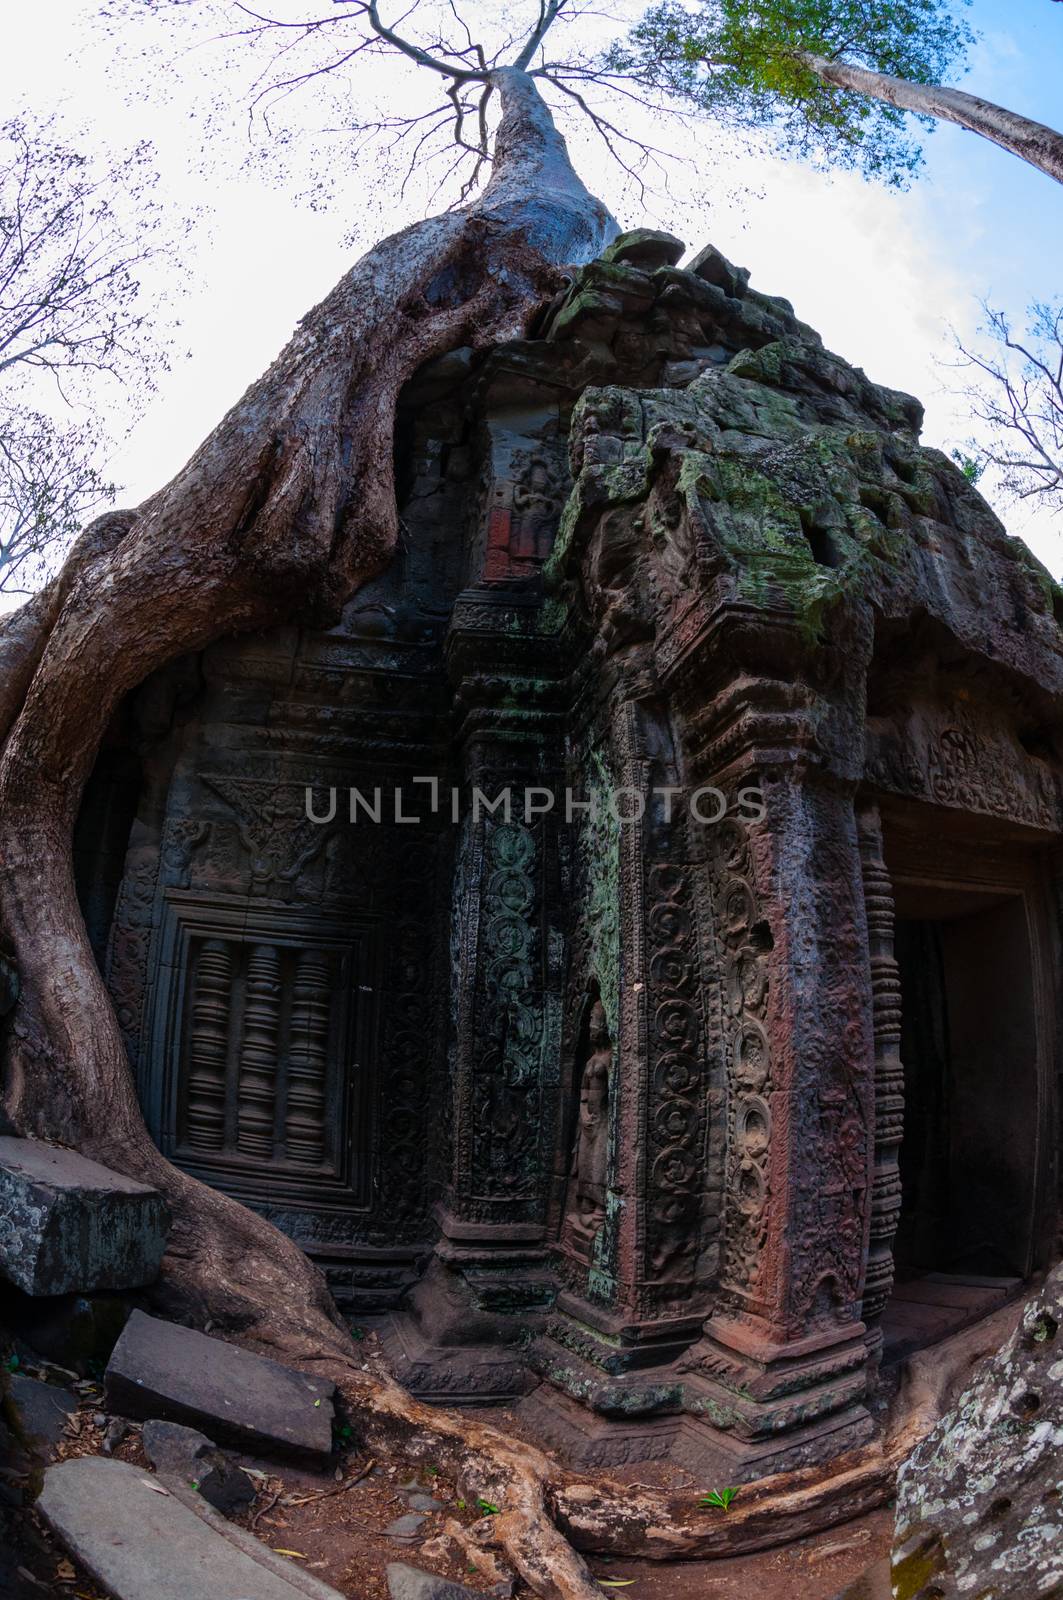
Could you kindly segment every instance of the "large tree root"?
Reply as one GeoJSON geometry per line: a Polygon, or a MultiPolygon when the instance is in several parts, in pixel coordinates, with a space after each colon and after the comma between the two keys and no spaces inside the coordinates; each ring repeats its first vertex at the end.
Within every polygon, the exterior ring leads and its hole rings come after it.
{"type": "Polygon", "coordinates": [[[22,994],[7,1028],[3,1109],[14,1130],[70,1146],[157,1187],[170,1202],[174,1224],[158,1293],[163,1310],[336,1379],[364,1447],[429,1461],[501,1509],[491,1531],[518,1572],[545,1600],[590,1600],[600,1594],[576,1548],[655,1556],[708,1556],[792,1538],[816,1518],[854,1516],[888,1494],[894,1459],[871,1451],[825,1482],[811,1474],[753,1486],[729,1515],[696,1511],[686,1500],[568,1474],[543,1453],[477,1422],[421,1405],[381,1372],[370,1371],[338,1316],[320,1274],[296,1246],[263,1219],[169,1165],[146,1134],[119,1029],[78,909],[70,855],[74,819],[100,743],[122,697],[165,662],[225,635],[288,620],[333,618],[351,592],[389,558],[398,535],[391,453],[399,389],[426,360],[462,344],[480,348],[519,335],[557,283],[559,266],[597,254],[614,224],[577,178],[531,79],[508,68],[491,76],[504,104],[491,182],[473,206],[410,228],[373,249],[303,323],[274,366],[227,416],[173,482],[134,512],[114,513],[89,529],[56,581],[0,630],[0,921],[17,959],[22,994]]]}
{"type": "Polygon", "coordinates": [[[602,1593],[579,1552],[668,1560],[712,1559],[776,1546],[867,1513],[891,1498],[897,1467],[966,1384],[977,1361],[999,1349],[1021,1312],[1014,1305],[912,1360],[883,1441],[828,1466],[780,1474],[744,1487],[729,1513],[697,1506],[698,1493],[646,1489],[568,1471],[546,1453],[469,1416],[438,1409],[413,1398],[356,1344],[337,1315],[321,1275],[297,1247],[265,1221],[170,1166],[149,1143],[134,1169],[164,1189],[174,1211],[174,1232],[158,1294],[163,1307],[191,1313],[246,1345],[337,1382],[362,1452],[435,1467],[457,1483],[470,1503],[481,1498],[501,1508],[484,1535],[543,1600],[588,1600],[602,1593]]]}
{"type": "Polygon", "coordinates": [[[647,1489],[568,1471],[547,1453],[466,1415],[441,1410],[414,1399],[354,1342],[336,1313],[320,1273],[293,1243],[265,1221],[170,1166],[149,1143],[142,1148],[134,1169],[164,1189],[174,1211],[174,1232],[158,1294],[162,1308],[190,1312],[246,1345],[337,1382],[362,1452],[431,1466],[451,1477],[471,1503],[481,1498],[501,1508],[483,1536],[544,1600],[590,1600],[601,1593],[579,1551],[660,1560],[707,1560],[773,1547],[873,1511],[892,1496],[897,1467],[963,1388],[979,1360],[1000,1348],[1021,1312],[1015,1304],[912,1360],[882,1441],[824,1467],[779,1474],[744,1487],[729,1513],[697,1506],[698,1492],[647,1489]]]}

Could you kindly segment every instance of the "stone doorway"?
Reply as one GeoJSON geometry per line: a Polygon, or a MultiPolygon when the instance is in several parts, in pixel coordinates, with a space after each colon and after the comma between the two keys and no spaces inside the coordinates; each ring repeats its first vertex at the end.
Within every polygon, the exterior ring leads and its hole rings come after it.
{"type": "Polygon", "coordinates": [[[1045,1260],[1052,1058],[1054,1052],[1052,944],[1043,892],[1045,853],[1012,837],[988,837],[950,820],[935,837],[933,813],[920,819],[918,841],[911,816],[883,829],[895,903],[895,950],[901,989],[901,1059],[904,1065],[904,1131],[899,1156],[901,1207],[894,1247],[894,1289],[882,1321],[885,1359],[895,1359],[952,1333],[1014,1295],[1045,1260]]]}

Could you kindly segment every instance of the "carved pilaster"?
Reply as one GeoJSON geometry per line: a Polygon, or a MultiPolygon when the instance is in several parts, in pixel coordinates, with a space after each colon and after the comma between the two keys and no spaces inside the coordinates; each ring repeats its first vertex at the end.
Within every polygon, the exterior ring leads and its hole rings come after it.
{"type": "Polygon", "coordinates": [[[876,1352],[883,1338],[878,1324],[891,1292],[893,1277],[893,1243],[901,1210],[901,1182],[897,1158],[903,1133],[904,1075],[900,1052],[901,1028],[901,993],[899,971],[894,955],[894,903],[890,878],[883,856],[881,823],[877,807],[869,806],[857,814],[867,920],[874,1031],[875,1137],[869,1247],[862,1316],[868,1328],[869,1350],[876,1352]]]}
{"type": "Polygon", "coordinates": [[[710,851],[727,1065],[724,1223],[718,1304],[689,1360],[689,1390],[750,1458],[785,1432],[776,1448],[795,1463],[838,1449],[840,1436],[856,1442],[869,1434],[871,1422],[860,1404],[866,1387],[864,1329],[859,1318],[867,1228],[872,1110],[870,1022],[862,991],[860,875],[851,805],[845,794],[795,762],[788,773],[764,784],[767,817],[760,823],[727,822],[717,829],[710,851]]]}
{"type": "Polygon", "coordinates": [[[688,750],[693,777],[734,797],[759,791],[759,805],[740,808],[709,833],[705,855],[713,918],[720,1050],[725,1066],[726,1148],[718,1299],[701,1340],[685,1358],[687,1406],[710,1415],[748,1466],[770,1449],[780,1461],[808,1462],[868,1436],[872,1423],[863,1405],[867,1353],[860,1313],[866,1257],[874,1109],[872,1030],[863,948],[863,889],[852,799],[855,776],[831,757],[842,750],[851,707],[827,699],[802,671],[800,637],[778,617],[755,617],[737,611],[719,617],[700,651],[681,661],[677,682],[689,709],[688,750]]]}
{"type": "Polygon", "coordinates": [[[451,896],[451,1025],[448,1037],[450,1125],[436,1216],[441,1231],[432,1262],[384,1338],[394,1369],[421,1395],[488,1393],[511,1398],[529,1386],[522,1356],[528,1333],[553,1299],[554,1287],[545,1270],[545,1224],[550,1180],[550,1138],[557,1115],[563,913],[556,897],[559,822],[541,799],[559,792],[559,721],[553,680],[529,671],[540,645],[529,631],[537,614],[528,596],[476,587],[459,598],[447,644],[457,715],[454,780],[462,811],[451,896]],[[534,789],[540,804],[528,808],[525,796],[534,789]]]}
{"type": "Polygon", "coordinates": [[[225,1137],[226,1073],[233,969],[231,946],[227,941],[207,940],[201,948],[196,966],[189,1047],[189,1063],[187,1087],[186,1142],[193,1150],[207,1154],[221,1152],[225,1137]]]}
{"type": "Polygon", "coordinates": [[[237,1141],[240,1151],[249,1155],[268,1157],[273,1153],[280,987],[279,951],[272,945],[260,944],[253,947],[248,958],[243,1040],[241,1047],[238,1088],[237,1141]]]}

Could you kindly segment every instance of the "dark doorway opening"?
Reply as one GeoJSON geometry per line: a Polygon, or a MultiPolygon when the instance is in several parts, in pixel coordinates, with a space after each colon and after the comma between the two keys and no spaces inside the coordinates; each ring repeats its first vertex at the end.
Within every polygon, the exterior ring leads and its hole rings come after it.
{"type": "Polygon", "coordinates": [[[917,861],[905,856],[903,835],[894,838],[891,864],[895,902],[895,952],[900,975],[905,1096],[903,1141],[900,1152],[901,1213],[894,1246],[895,1288],[882,1322],[887,1360],[944,1338],[1018,1293],[1039,1262],[1045,1110],[1042,1088],[1048,1038],[1037,883],[1029,854],[991,851],[994,881],[974,881],[988,858],[972,839],[965,858],[972,881],[961,881],[966,852],[943,839],[941,878],[926,869],[933,857],[924,834],[917,861]]]}
{"type": "Polygon", "coordinates": [[[926,1270],[1026,1276],[1030,1270],[1037,1143],[1037,1033],[1029,930],[1023,896],[1014,894],[982,908],[962,908],[962,901],[980,897],[952,894],[948,907],[931,893],[922,916],[897,919],[896,948],[902,984],[902,1059],[905,1065],[905,1122],[901,1152],[902,1212],[894,1251],[898,1277],[926,1270]]]}

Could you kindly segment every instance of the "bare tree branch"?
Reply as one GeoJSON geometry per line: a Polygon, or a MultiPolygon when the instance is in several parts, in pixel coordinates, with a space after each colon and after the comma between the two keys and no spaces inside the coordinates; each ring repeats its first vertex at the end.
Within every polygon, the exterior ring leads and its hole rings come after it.
{"type": "Polygon", "coordinates": [[[565,0],[540,0],[540,18],[512,65],[519,70],[527,70],[550,28],[564,5],[565,0]]]}
{"type": "Polygon", "coordinates": [[[963,397],[985,432],[954,454],[973,478],[988,474],[1007,500],[1026,502],[1036,500],[1056,514],[1063,512],[1063,301],[1031,305],[1025,336],[1016,336],[1005,312],[984,305],[986,346],[973,349],[953,335],[957,358],[952,366],[971,375],[956,392],[963,397]]]}
{"type": "Polygon", "coordinates": [[[74,404],[103,410],[103,382],[121,386],[121,400],[106,413],[126,412],[129,422],[167,365],[157,306],[149,309],[141,294],[141,275],[161,255],[173,255],[160,243],[161,212],[151,196],[156,179],[152,150],[146,143],[112,161],[91,164],[81,151],[55,139],[50,123],[38,128],[19,117],[0,126],[0,591],[27,592],[45,579],[84,518],[114,494],[102,471],[107,429],[66,414],[74,404]]]}
{"type": "Polygon", "coordinates": [[[419,46],[405,39],[392,29],[385,25],[380,17],[377,0],[336,0],[336,3],[351,4],[365,13],[375,33],[417,64],[438,73],[461,81],[483,76],[482,72],[456,67],[451,63],[437,59],[419,46]]]}

